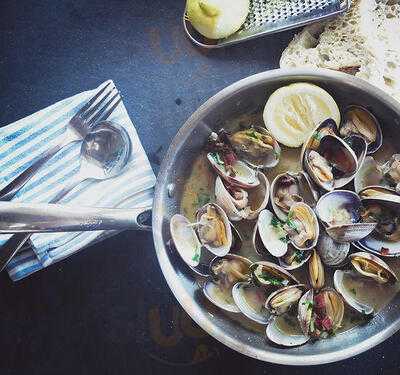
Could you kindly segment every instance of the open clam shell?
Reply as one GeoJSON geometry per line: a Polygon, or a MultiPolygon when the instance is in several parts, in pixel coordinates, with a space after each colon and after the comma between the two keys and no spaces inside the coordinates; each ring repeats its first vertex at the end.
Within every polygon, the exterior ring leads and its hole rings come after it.
{"type": "Polygon", "coordinates": [[[235,303],[241,313],[251,320],[263,325],[267,325],[270,319],[270,315],[268,311],[265,307],[265,302],[267,298],[268,294],[267,289],[256,286],[254,284],[246,282],[239,282],[234,285],[232,289],[232,295],[235,303]]]}
{"type": "Polygon", "coordinates": [[[340,267],[346,264],[348,261],[347,257],[350,249],[350,243],[341,243],[337,242],[331,237],[327,234],[325,230],[321,230],[320,234],[316,248],[320,257],[322,262],[326,265],[330,267],[340,267]]]}
{"type": "Polygon", "coordinates": [[[350,255],[350,261],[354,269],[361,275],[372,279],[381,284],[390,283],[388,284],[393,284],[399,280],[393,270],[381,259],[374,255],[366,252],[358,252],[350,255]]]}
{"type": "Polygon", "coordinates": [[[247,281],[249,277],[249,269],[251,262],[246,258],[232,254],[228,254],[222,258],[217,257],[212,260],[210,264],[210,273],[211,277],[206,280],[202,287],[203,292],[207,299],[220,308],[229,312],[241,312],[236,305],[232,296],[232,289],[235,284],[239,282],[247,281]]]}
{"type": "Polygon", "coordinates": [[[360,222],[361,219],[360,212],[362,206],[361,201],[357,194],[351,191],[343,190],[334,190],[323,195],[318,202],[316,208],[316,214],[325,226],[327,234],[332,237],[335,241],[342,243],[357,241],[369,235],[376,228],[376,223],[368,223],[360,222]]]}
{"type": "Polygon", "coordinates": [[[176,250],[185,263],[195,272],[201,275],[208,275],[209,271],[207,261],[202,260],[206,255],[204,249],[200,242],[194,229],[190,224],[189,220],[184,215],[176,214],[170,219],[170,233],[171,233],[173,249],[176,250]]]}
{"type": "Polygon", "coordinates": [[[252,279],[255,285],[260,286],[278,287],[282,287],[287,286],[293,284],[299,284],[299,281],[291,274],[288,271],[274,263],[263,261],[253,263],[250,267],[250,271],[252,279]]]}
{"type": "Polygon", "coordinates": [[[348,305],[360,313],[364,315],[369,315],[374,314],[374,310],[372,306],[361,302],[356,299],[349,290],[345,287],[344,282],[344,278],[346,274],[352,272],[349,271],[336,270],[334,274],[334,286],[337,291],[348,305]]]}
{"type": "Polygon", "coordinates": [[[382,185],[383,181],[383,174],[379,167],[377,163],[372,156],[366,156],[357,173],[354,179],[354,185],[356,193],[358,193],[363,189],[369,186],[375,186],[382,185]]]}
{"type": "Polygon", "coordinates": [[[298,305],[298,319],[301,328],[305,336],[310,337],[310,329],[313,312],[313,307],[314,291],[311,289],[304,294],[300,299],[298,305]]]}
{"type": "Polygon", "coordinates": [[[282,325],[286,328],[287,324],[281,322],[284,321],[284,317],[280,317],[276,317],[269,322],[266,329],[266,336],[268,340],[277,345],[287,347],[291,347],[303,345],[309,341],[310,337],[306,336],[299,331],[293,329],[294,321],[289,329],[282,329],[282,325]]]}
{"type": "Polygon", "coordinates": [[[362,202],[375,201],[380,202],[387,203],[400,210],[400,195],[393,189],[387,187],[381,186],[368,186],[359,191],[359,196],[362,202]]]}
{"type": "Polygon", "coordinates": [[[283,268],[289,271],[297,269],[303,266],[311,257],[312,251],[305,251],[297,249],[289,243],[288,248],[286,254],[278,259],[279,265],[283,268]]]}
{"type": "Polygon", "coordinates": [[[319,187],[329,191],[342,187],[351,181],[354,177],[358,169],[358,160],[356,155],[352,149],[345,141],[338,137],[333,135],[325,135],[319,141],[317,149],[309,148],[305,148],[302,161],[303,166],[308,174],[319,187]]]}
{"type": "Polygon", "coordinates": [[[260,182],[256,175],[256,170],[255,170],[242,161],[236,160],[232,162],[229,168],[226,167],[225,163],[218,152],[211,152],[207,154],[207,158],[213,168],[217,173],[223,179],[228,183],[232,185],[238,186],[243,188],[248,189],[258,186],[260,182]]]}
{"type": "Polygon", "coordinates": [[[214,203],[209,203],[201,207],[197,212],[197,228],[198,238],[205,248],[212,253],[220,257],[226,255],[230,251],[233,241],[231,225],[227,216],[223,209],[214,203]]]}
{"type": "Polygon", "coordinates": [[[293,204],[297,202],[303,202],[307,204],[311,207],[315,206],[318,199],[318,193],[310,179],[306,173],[302,171],[300,172],[290,172],[290,171],[276,176],[271,185],[271,204],[274,212],[281,221],[286,221],[288,213],[293,204]]]}
{"type": "Polygon", "coordinates": [[[293,306],[298,303],[299,300],[307,287],[303,284],[298,284],[296,285],[292,285],[278,289],[278,290],[270,294],[266,301],[265,306],[269,312],[273,315],[281,315],[287,312],[293,306]]]}
{"type": "Polygon", "coordinates": [[[368,154],[371,154],[375,152],[381,147],[383,139],[382,130],[379,122],[375,116],[368,110],[364,107],[357,105],[349,105],[344,111],[341,123],[339,127],[339,132],[342,137],[346,137],[355,134],[361,136],[366,142],[368,146],[368,154]]]}
{"type": "Polygon", "coordinates": [[[344,140],[351,148],[354,152],[357,158],[358,165],[358,169],[356,173],[359,171],[366,157],[368,149],[368,147],[367,143],[364,138],[358,135],[351,135],[345,138],[344,139],[344,140]]]}
{"type": "Polygon", "coordinates": [[[229,136],[230,143],[238,156],[252,167],[261,169],[266,168],[271,168],[277,165],[279,161],[281,152],[280,146],[276,140],[266,128],[262,127],[252,126],[250,128],[238,131],[229,136]]]}
{"type": "Polygon", "coordinates": [[[239,221],[243,219],[252,220],[256,218],[261,210],[265,209],[268,203],[270,194],[270,189],[268,180],[264,174],[260,172],[258,172],[257,176],[260,182],[258,186],[248,191],[241,188],[233,186],[229,188],[227,188],[219,176],[216,178],[215,187],[215,192],[216,202],[226,213],[229,219],[233,221],[239,221]]]}

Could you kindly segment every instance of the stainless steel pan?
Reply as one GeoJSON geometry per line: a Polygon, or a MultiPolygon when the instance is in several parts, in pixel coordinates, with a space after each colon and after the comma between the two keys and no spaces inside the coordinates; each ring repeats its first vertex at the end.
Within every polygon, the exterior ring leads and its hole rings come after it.
{"type": "MultiPolygon", "coordinates": [[[[278,348],[266,343],[262,333],[250,329],[243,321],[218,309],[207,302],[198,287],[189,269],[175,253],[171,253],[166,243],[170,240],[169,221],[172,215],[180,211],[182,189],[193,162],[203,148],[211,130],[218,130],[225,121],[246,113],[261,112],[268,96],[277,88],[296,81],[304,81],[316,83],[333,94],[340,107],[355,102],[370,108],[382,122],[384,135],[394,149],[400,150],[400,143],[396,141],[400,118],[400,104],[383,92],[365,82],[343,73],[326,70],[291,69],[293,70],[277,70],[261,73],[242,80],[226,88],[210,99],[197,110],[180,130],[174,139],[162,164],[157,182],[153,210],[152,228],[156,252],[163,273],[174,295],[189,315],[206,331],[222,343],[243,354],[265,361],[283,364],[300,365],[322,364],[348,358],[373,347],[393,334],[400,328],[400,296],[364,326],[359,326],[343,334],[338,334],[333,338],[295,348],[278,348]]],[[[123,211],[79,208],[79,210],[48,206],[43,213],[43,207],[32,205],[15,209],[10,202],[0,205],[0,220],[5,222],[4,228],[0,225],[0,231],[8,228],[10,223],[14,222],[13,230],[18,231],[27,231],[27,217],[34,215],[37,221],[28,228],[33,231],[55,230],[70,230],[121,229],[125,227],[146,229],[142,222],[149,211],[137,210],[127,210],[123,211]],[[19,221],[15,219],[14,213],[19,215],[19,221]]]]}

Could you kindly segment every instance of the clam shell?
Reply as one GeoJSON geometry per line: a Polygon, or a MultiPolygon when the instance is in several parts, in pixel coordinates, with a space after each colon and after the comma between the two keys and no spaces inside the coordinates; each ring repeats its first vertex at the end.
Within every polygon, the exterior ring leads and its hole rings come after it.
{"type": "Polygon", "coordinates": [[[341,153],[341,158],[346,160],[348,164],[344,165],[342,162],[337,165],[346,166],[346,171],[343,171],[343,176],[339,177],[334,177],[332,181],[321,181],[311,165],[309,161],[309,155],[312,148],[306,148],[303,155],[302,164],[306,171],[317,185],[325,190],[329,191],[340,188],[349,183],[354,177],[358,169],[358,164],[357,157],[352,149],[345,141],[338,137],[333,135],[325,135],[319,142],[318,148],[315,150],[323,156],[327,150],[341,153]]]}
{"type": "Polygon", "coordinates": [[[300,299],[298,305],[298,319],[301,328],[305,336],[309,337],[310,331],[310,327],[313,309],[312,310],[313,303],[314,293],[312,289],[308,290],[300,299]]]}
{"type": "Polygon", "coordinates": [[[292,216],[292,220],[294,217],[304,223],[308,222],[313,229],[313,239],[310,239],[308,244],[300,245],[296,244],[292,237],[291,240],[291,244],[296,248],[303,251],[306,250],[310,250],[315,247],[318,240],[319,234],[319,226],[317,217],[314,211],[307,204],[299,202],[299,203],[294,204],[291,208],[289,212],[289,216],[292,216]]]}
{"type": "Polygon", "coordinates": [[[258,287],[250,283],[243,282],[239,282],[234,285],[232,289],[232,295],[235,303],[241,313],[251,320],[263,325],[267,325],[271,316],[265,307],[265,303],[267,296],[267,291],[263,288],[258,287]]]}
{"type": "Polygon", "coordinates": [[[307,343],[310,339],[310,337],[304,335],[298,334],[289,334],[281,330],[277,321],[278,319],[275,318],[268,323],[266,330],[266,337],[273,343],[280,346],[289,347],[299,346],[307,343]]]}
{"type": "Polygon", "coordinates": [[[332,267],[339,267],[344,265],[347,261],[347,256],[349,252],[350,248],[350,243],[341,243],[334,241],[323,229],[320,234],[316,248],[320,257],[322,262],[326,265],[332,267]]]}
{"type": "Polygon", "coordinates": [[[287,213],[280,207],[276,203],[275,198],[276,194],[281,182],[283,178],[289,177],[293,178],[297,183],[298,188],[299,192],[299,196],[303,199],[303,202],[307,204],[311,207],[315,207],[318,200],[318,193],[312,183],[308,175],[305,172],[302,171],[298,172],[287,172],[276,176],[271,185],[270,193],[271,195],[271,204],[274,212],[279,219],[283,221],[287,221],[287,213]]]}
{"type": "Polygon", "coordinates": [[[370,306],[360,302],[355,299],[348,290],[344,287],[343,280],[345,273],[350,271],[336,270],[334,274],[334,286],[337,291],[342,297],[347,304],[354,309],[362,314],[367,315],[374,314],[374,309],[370,306]]]}
{"type": "Polygon", "coordinates": [[[383,173],[382,173],[373,157],[369,156],[366,156],[357,173],[354,179],[354,183],[355,191],[358,193],[363,189],[368,186],[376,186],[381,184],[383,177],[383,173]]]}
{"type": "Polygon", "coordinates": [[[270,136],[273,140],[273,151],[266,154],[265,157],[257,159],[253,157],[247,152],[244,151],[237,145],[233,141],[231,135],[230,140],[232,145],[239,157],[252,167],[258,169],[271,168],[277,165],[279,162],[281,151],[281,149],[278,143],[269,131],[263,127],[253,126],[246,130],[250,131],[253,130],[260,133],[270,136]]]}
{"type": "Polygon", "coordinates": [[[366,277],[371,278],[380,283],[384,283],[388,282],[393,284],[399,280],[396,275],[391,268],[383,260],[372,254],[365,252],[358,252],[350,255],[349,257],[352,265],[355,270],[360,274],[366,277]],[[363,270],[360,266],[357,261],[358,257],[368,262],[372,263],[373,266],[381,269],[381,272],[385,272],[385,275],[379,274],[375,275],[374,273],[363,270]],[[387,281],[383,280],[387,277],[387,281]]]}
{"type": "Polygon", "coordinates": [[[381,238],[375,233],[371,233],[370,235],[358,241],[353,243],[358,249],[365,251],[384,257],[396,257],[400,256],[400,247],[398,242],[394,242],[386,240],[381,238]]]}
{"type": "Polygon", "coordinates": [[[349,132],[345,130],[347,128],[347,122],[350,120],[350,116],[358,113],[358,118],[365,121],[358,124],[360,126],[365,126],[361,132],[367,132],[371,134],[375,134],[375,140],[371,142],[362,134],[358,131],[354,132],[350,130],[350,133],[356,134],[362,137],[367,141],[368,147],[368,154],[371,154],[375,152],[381,147],[383,139],[382,130],[379,122],[375,116],[368,110],[364,107],[357,105],[351,105],[344,109],[343,116],[343,120],[339,127],[339,131],[342,136],[346,136],[349,132]]]}
{"type": "Polygon", "coordinates": [[[351,191],[343,190],[334,190],[323,195],[318,202],[315,210],[318,217],[323,223],[329,236],[337,242],[342,243],[357,241],[369,235],[376,228],[376,223],[365,223],[359,222],[361,218],[360,215],[361,201],[357,194],[351,191]],[[341,212],[347,212],[346,218],[341,212]]]}
{"type": "Polygon", "coordinates": [[[176,250],[185,263],[193,270],[200,275],[208,275],[208,270],[204,266],[202,267],[201,261],[204,255],[203,248],[196,234],[188,219],[184,215],[176,214],[170,219],[170,231],[172,239],[173,249],[176,250]]]}
{"type": "MultiPolygon", "coordinates": [[[[274,219],[274,216],[272,212],[268,210],[262,210],[259,214],[257,225],[257,230],[263,245],[266,250],[272,255],[276,257],[281,257],[286,253],[288,246],[287,242],[281,238],[286,238],[286,233],[275,226],[272,223],[274,219]]],[[[256,247],[255,242],[257,234],[256,232],[253,237],[255,247],[256,247]]]]}
{"type": "MultiPolygon", "coordinates": [[[[249,259],[245,258],[245,257],[234,254],[228,254],[222,257],[214,257],[211,261],[209,265],[210,271],[209,269],[209,274],[215,279],[219,279],[219,275],[215,273],[214,269],[218,262],[225,260],[231,261],[238,262],[242,263],[243,267],[247,269],[246,273],[247,275],[246,279],[249,278],[249,269],[252,263],[249,259]]],[[[232,287],[234,283],[239,282],[237,281],[232,283],[232,287]]],[[[238,280],[241,281],[245,281],[243,280],[238,280]]]]}
{"type": "Polygon", "coordinates": [[[274,263],[265,261],[254,262],[250,267],[250,270],[253,281],[256,285],[261,286],[272,286],[277,287],[286,286],[292,284],[299,284],[299,281],[291,274],[288,271],[274,263]],[[259,276],[263,273],[267,273],[265,274],[271,275],[270,279],[275,281],[272,282],[259,276]]]}
{"type": "Polygon", "coordinates": [[[308,264],[309,274],[309,280],[311,285],[315,290],[319,290],[323,288],[325,283],[325,271],[320,257],[316,251],[314,249],[308,264]]]}
{"type": "Polygon", "coordinates": [[[379,186],[368,186],[359,191],[359,195],[362,202],[374,201],[388,204],[400,210],[400,195],[393,189],[387,187],[379,186]]]}
{"type": "Polygon", "coordinates": [[[231,177],[226,170],[224,165],[218,163],[215,157],[216,153],[211,152],[207,154],[207,158],[213,168],[217,173],[223,179],[229,183],[246,189],[252,188],[258,186],[260,182],[256,175],[257,172],[242,161],[238,160],[235,161],[232,166],[235,171],[236,175],[231,177]]]}
{"type": "Polygon", "coordinates": [[[367,143],[364,138],[358,135],[351,135],[351,136],[344,138],[344,140],[351,148],[354,152],[357,158],[358,166],[358,168],[357,173],[361,167],[366,157],[367,153],[368,147],[367,143]]]}
{"type": "MultiPolygon", "coordinates": [[[[229,253],[233,242],[231,224],[226,214],[221,207],[213,203],[208,203],[199,209],[196,216],[198,223],[202,214],[206,212],[208,207],[211,206],[215,208],[218,214],[221,218],[223,222],[225,227],[227,240],[227,244],[217,247],[211,245],[203,242],[203,246],[209,251],[215,255],[220,257],[224,256],[229,253]]],[[[199,239],[201,243],[201,238],[199,238],[199,239]]]]}
{"type": "Polygon", "coordinates": [[[291,285],[280,289],[270,294],[266,301],[265,305],[272,315],[281,315],[287,312],[292,306],[298,302],[302,295],[306,287],[304,284],[299,284],[295,285],[291,285]]]}
{"type": "Polygon", "coordinates": [[[223,310],[234,313],[240,313],[239,309],[236,305],[233,299],[231,291],[223,290],[215,281],[211,279],[207,279],[204,284],[202,288],[203,293],[206,298],[212,303],[223,310]]]}
{"type": "Polygon", "coordinates": [[[278,259],[279,265],[283,268],[289,271],[297,269],[301,267],[310,259],[312,251],[305,251],[299,250],[295,248],[290,244],[289,243],[287,253],[283,256],[279,258],[278,259]],[[301,254],[302,260],[298,262],[288,262],[286,259],[292,257],[290,256],[296,252],[297,252],[301,254]]]}

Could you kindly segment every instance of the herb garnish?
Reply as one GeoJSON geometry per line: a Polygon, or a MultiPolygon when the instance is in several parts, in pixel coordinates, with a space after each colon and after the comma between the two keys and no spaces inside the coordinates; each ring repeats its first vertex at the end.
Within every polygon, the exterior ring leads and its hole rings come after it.
{"type": "Polygon", "coordinates": [[[322,139],[322,134],[319,132],[315,132],[317,133],[314,133],[312,137],[316,140],[319,141],[322,139]]]}
{"type": "Polygon", "coordinates": [[[302,305],[305,305],[307,308],[307,310],[312,310],[313,306],[313,302],[311,301],[306,301],[302,302],[302,305]]]}
{"type": "Polygon", "coordinates": [[[272,277],[268,274],[267,273],[263,273],[259,275],[260,278],[268,282],[272,285],[278,286],[282,286],[283,285],[283,281],[276,278],[272,277]]]}
{"type": "Polygon", "coordinates": [[[304,252],[297,249],[295,251],[294,258],[295,262],[299,263],[303,260],[305,256],[304,252]]]}
{"type": "Polygon", "coordinates": [[[271,225],[276,228],[281,227],[282,223],[275,217],[274,216],[271,220],[271,225]]]}
{"type": "Polygon", "coordinates": [[[258,138],[257,133],[253,130],[246,132],[246,136],[247,134],[248,136],[257,140],[258,140],[258,138]]]}
{"type": "Polygon", "coordinates": [[[200,259],[200,254],[199,253],[195,253],[195,254],[192,258],[192,259],[194,262],[198,262],[200,259]]]}
{"type": "Polygon", "coordinates": [[[217,162],[217,164],[221,165],[225,165],[224,161],[222,160],[220,156],[217,152],[212,152],[214,153],[211,153],[212,158],[217,162]]]}

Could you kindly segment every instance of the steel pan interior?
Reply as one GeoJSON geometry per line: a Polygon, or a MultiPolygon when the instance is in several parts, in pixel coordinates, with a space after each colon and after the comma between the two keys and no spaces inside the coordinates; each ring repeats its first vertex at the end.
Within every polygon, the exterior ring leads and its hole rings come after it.
{"type": "Polygon", "coordinates": [[[241,114],[262,109],[268,96],[278,87],[294,82],[303,81],[315,83],[328,90],[338,102],[339,107],[356,102],[370,108],[382,122],[385,137],[391,136],[399,126],[400,116],[400,104],[380,90],[365,82],[346,74],[329,70],[293,69],[285,70],[279,69],[254,75],[237,82],[221,91],[201,106],[188,120],[175,137],[162,164],[158,178],[153,209],[153,235],[157,256],[163,273],[173,293],[186,312],[208,333],[227,346],[245,355],[269,362],[296,365],[322,364],[348,358],[373,347],[396,332],[400,327],[400,295],[365,326],[359,326],[343,334],[338,334],[333,338],[295,348],[279,348],[267,343],[263,335],[250,330],[207,302],[198,288],[192,273],[176,254],[171,253],[166,244],[170,238],[169,229],[169,218],[178,211],[182,188],[193,161],[203,147],[211,130],[218,130],[226,120],[241,114]]]}

